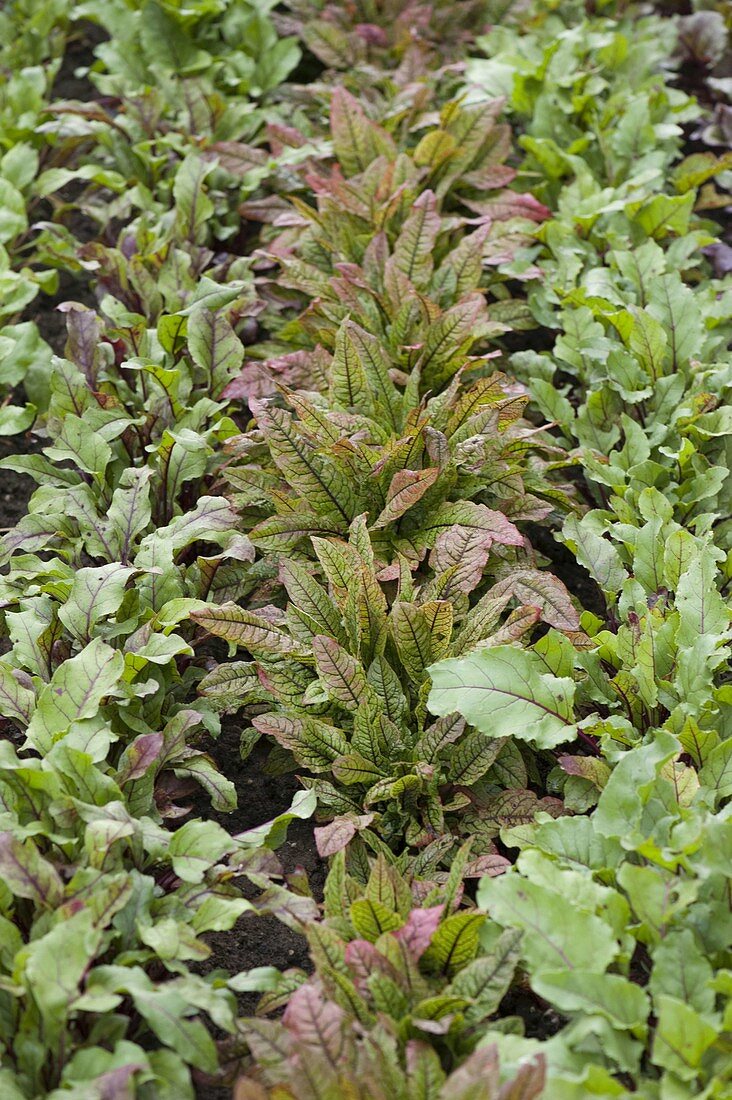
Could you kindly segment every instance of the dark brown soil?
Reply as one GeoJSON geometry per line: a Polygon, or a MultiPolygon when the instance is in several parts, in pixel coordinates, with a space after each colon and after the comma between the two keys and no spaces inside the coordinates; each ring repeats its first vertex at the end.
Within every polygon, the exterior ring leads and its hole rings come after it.
{"type": "MultiPolygon", "coordinates": [[[[231,833],[239,833],[268,821],[287,809],[300,786],[295,775],[272,777],[264,774],[265,749],[256,748],[245,762],[240,761],[239,745],[241,724],[235,717],[223,721],[222,735],[208,747],[221,770],[237,785],[238,807],[231,815],[210,811],[204,800],[194,808],[197,814],[217,821],[231,833]]],[[[294,967],[310,970],[306,940],[272,917],[245,915],[230,932],[211,934],[207,939],[213,950],[205,970],[225,969],[232,974],[267,965],[283,970],[294,967]]],[[[325,867],[315,848],[312,821],[295,821],[289,827],[286,841],[277,853],[286,873],[302,868],[306,871],[312,892],[317,899],[322,897],[325,867]]],[[[231,1088],[198,1084],[197,1100],[230,1100],[231,1088]]],[[[258,998],[254,994],[240,997],[240,1009],[243,1015],[252,1012],[258,998]]]]}
{"type": "MultiPolygon", "coordinates": [[[[0,534],[4,534],[9,528],[13,528],[26,513],[29,499],[35,487],[33,480],[26,475],[18,474],[13,471],[3,469],[0,473],[0,534]]],[[[21,454],[39,453],[43,442],[29,432],[19,436],[0,437],[0,459],[21,454]]]]}
{"type": "Polygon", "coordinates": [[[84,21],[76,25],[74,33],[67,41],[63,60],[52,89],[53,98],[61,100],[82,100],[91,98],[95,91],[85,74],[77,75],[77,70],[88,68],[94,61],[94,48],[107,37],[102,28],[92,22],[84,21]]]}

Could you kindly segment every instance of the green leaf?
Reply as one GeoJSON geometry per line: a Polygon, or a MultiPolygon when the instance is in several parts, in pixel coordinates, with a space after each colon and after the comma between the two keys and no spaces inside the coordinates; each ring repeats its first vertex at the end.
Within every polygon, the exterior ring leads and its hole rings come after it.
{"type": "Polygon", "coordinates": [[[104,698],[117,686],[124,669],[124,657],[97,637],[79,653],[61,664],[41,693],[28,730],[28,740],[41,751],[48,751],[54,741],[68,730],[72,723],[95,717],[104,698]]]}
{"type": "Polygon", "coordinates": [[[653,742],[627,751],[616,764],[601,795],[593,819],[594,827],[602,836],[609,837],[627,838],[640,818],[645,804],[654,790],[659,769],[670,760],[675,758],[679,750],[678,740],[667,732],[658,731],[653,742]]]}
{"type": "Polygon", "coordinates": [[[86,909],[58,924],[45,934],[34,940],[20,951],[16,959],[17,972],[27,984],[40,1011],[48,1032],[47,1040],[62,1033],[71,1006],[79,991],[80,984],[101,943],[101,932],[94,928],[91,913],[86,909]]]}
{"type": "Polygon", "coordinates": [[[495,1012],[512,981],[521,954],[520,947],[523,933],[510,929],[503,932],[492,946],[488,954],[482,954],[460,970],[446,991],[450,994],[468,999],[475,1003],[473,1008],[467,1010],[466,1016],[470,1022],[489,1016],[495,1012]]]}
{"type": "Polygon", "coordinates": [[[4,883],[16,896],[31,899],[36,905],[53,909],[58,906],[63,896],[63,884],[58,873],[52,864],[41,856],[35,844],[30,838],[21,842],[9,832],[1,832],[0,837],[0,871],[4,883]]]}
{"type": "Polygon", "coordinates": [[[22,194],[7,178],[0,177],[0,244],[11,241],[29,227],[26,214],[26,204],[22,194]]]}
{"type": "Polygon", "coordinates": [[[214,1041],[202,1020],[197,1018],[189,1018],[196,1009],[172,985],[167,988],[163,985],[156,989],[133,991],[134,1006],[145,1019],[158,1039],[167,1046],[171,1047],[186,1063],[194,1066],[207,1073],[214,1073],[219,1065],[214,1041]]]}
{"type": "Polygon", "coordinates": [[[655,1003],[664,994],[675,998],[702,1014],[714,1012],[715,996],[711,984],[714,974],[710,960],[699,947],[692,931],[688,928],[671,928],[659,944],[653,948],[653,965],[649,985],[655,1003]]]}
{"type": "Polygon", "coordinates": [[[697,1078],[703,1055],[717,1039],[718,1032],[716,1027],[691,1007],[671,996],[662,994],[656,999],[655,1010],[658,1018],[653,1041],[652,1060],[656,1065],[669,1070],[684,1081],[692,1081],[697,1078]]]}
{"type": "Polygon", "coordinates": [[[732,738],[729,738],[711,750],[699,772],[699,783],[705,791],[711,792],[716,803],[732,795],[732,738]]]}
{"type": "Polygon", "coordinates": [[[716,579],[717,573],[713,559],[708,551],[702,551],[695,560],[688,566],[679,580],[676,595],[676,607],[679,614],[678,644],[683,645],[692,645],[699,636],[724,637],[728,630],[730,622],[730,614],[716,587],[716,579]]]}
{"type": "Polygon", "coordinates": [[[357,934],[371,943],[376,943],[380,936],[386,932],[394,931],[402,926],[404,920],[399,914],[392,911],[380,902],[370,899],[363,898],[353,902],[349,909],[349,917],[357,934]]]}
{"type": "Polygon", "coordinates": [[[691,358],[699,355],[704,339],[704,327],[699,303],[693,290],[684,284],[678,272],[673,272],[652,280],[650,284],[650,300],[647,308],[649,313],[662,323],[668,336],[667,358],[670,370],[677,371],[686,366],[691,358]]]}
{"type": "Polygon", "coordinates": [[[610,315],[610,319],[620,333],[629,350],[639,358],[653,382],[663,375],[664,362],[666,357],[667,335],[661,323],[647,311],[631,305],[628,309],[610,315]]]}
{"type": "Polygon", "coordinates": [[[221,826],[212,821],[191,821],[178,828],[171,838],[168,850],[176,874],[185,882],[196,883],[202,882],[208,869],[222,859],[224,855],[236,847],[236,843],[221,826]]]}
{"type": "Polygon", "coordinates": [[[599,1015],[605,1017],[616,1029],[635,1030],[643,1027],[647,1019],[650,1005],[647,993],[639,986],[618,974],[604,974],[575,970],[542,971],[531,979],[532,987],[540,996],[566,1014],[599,1015]]]}
{"type": "Polygon", "coordinates": [[[23,406],[5,405],[0,408],[0,436],[8,436],[17,435],[28,430],[34,422],[38,411],[36,406],[30,403],[23,406]]]}
{"type": "Polygon", "coordinates": [[[180,23],[165,11],[163,7],[154,0],[148,0],[142,7],[142,16],[140,26],[140,34],[142,46],[149,63],[154,67],[158,66],[172,74],[186,75],[206,69],[212,62],[209,54],[197,48],[184,31],[180,23]]]}
{"type": "Polygon", "coordinates": [[[3,717],[17,720],[24,726],[29,723],[36,700],[35,692],[27,684],[21,682],[21,677],[25,678],[21,672],[0,661],[0,713],[3,717]]]}
{"type": "Polygon", "coordinates": [[[135,570],[115,563],[96,568],[83,568],[76,571],[67,602],[59,610],[59,618],[78,642],[85,643],[90,641],[99,622],[104,619],[111,619],[120,608],[127,584],[135,570]]]}
{"type": "Polygon", "coordinates": [[[480,930],[486,919],[485,913],[477,912],[459,912],[449,916],[440,923],[431,940],[430,945],[423,957],[422,962],[428,968],[450,976],[454,975],[474,959],[478,950],[480,930]]]}
{"type": "Polygon", "coordinates": [[[304,820],[310,818],[316,810],[317,800],[315,794],[311,791],[300,790],[296,792],[289,808],[268,822],[239,834],[236,837],[237,842],[251,848],[265,847],[271,849],[276,849],[284,842],[289,824],[295,820],[304,820]]]}
{"type": "Polygon", "coordinates": [[[144,467],[140,469],[129,468],[122,473],[103,522],[86,533],[86,544],[89,553],[97,557],[106,557],[113,561],[118,561],[125,565],[129,563],[136,541],[149,524],[151,516],[150,483],[153,473],[152,468],[144,467]]]}
{"type": "Polygon", "coordinates": [[[609,540],[593,529],[594,525],[590,516],[586,515],[580,519],[571,515],[564,521],[563,532],[564,540],[580,564],[585,567],[604,592],[618,593],[627,577],[627,573],[615,548],[609,540]]]}
{"type": "Polygon", "coordinates": [[[573,712],[574,682],[546,673],[544,664],[535,654],[510,646],[497,646],[464,657],[445,660],[428,668],[433,684],[428,701],[429,710],[438,715],[445,715],[456,711],[464,716],[469,723],[491,738],[511,736],[533,743],[542,748],[552,748],[577,736],[573,712]]]}
{"type": "Polygon", "coordinates": [[[207,223],[214,211],[214,205],[205,190],[205,181],[215,166],[213,161],[204,159],[194,153],[189,153],[179,165],[173,183],[173,194],[176,204],[176,215],[179,230],[183,238],[194,244],[201,244],[206,239],[207,223]]]}
{"type": "Polygon", "coordinates": [[[603,973],[620,950],[610,926],[599,917],[548,887],[529,880],[514,872],[502,876],[482,879],[478,891],[478,904],[490,914],[491,918],[507,928],[521,929],[525,934],[522,943],[522,954],[529,964],[532,974],[558,970],[603,973]]]}
{"type": "Polygon", "coordinates": [[[242,344],[225,315],[220,311],[215,313],[206,308],[198,307],[189,315],[187,330],[188,347],[193,360],[207,375],[211,396],[217,398],[230,380],[237,374],[243,364],[244,352],[242,344]]]}
{"type": "Polygon", "coordinates": [[[70,461],[80,469],[89,474],[103,475],[111,459],[112,451],[100,432],[96,431],[81,417],[66,414],[63,419],[61,430],[54,444],[46,448],[45,453],[56,462],[70,461]]]}

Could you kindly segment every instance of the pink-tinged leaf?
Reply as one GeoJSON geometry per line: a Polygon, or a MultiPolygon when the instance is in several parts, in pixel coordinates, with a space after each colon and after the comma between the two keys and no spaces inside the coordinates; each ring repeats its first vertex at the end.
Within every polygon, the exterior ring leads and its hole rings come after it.
{"type": "Polygon", "coordinates": [[[395,243],[393,253],[393,262],[408,279],[417,286],[421,286],[428,282],[433,269],[433,255],[435,243],[442,227],[442,220],[437,210],[436,198],[432,191],[428,190],[422,193],[414,203],[410,214],[406,220],[395,243]]]}
{"type": "Polygon", "coordinates": [[[388,38],[384,30],[376,24],[370,23],[357,23],[354,28],[356,34],[368,44],[383,48],[388,46],[388,38]]]}
{"type": "Polygon", "coordinates": [[[450,459],[450,447],[447,437],[444,433],[429,426],[425,426],[423,433],[426,449],[431,462],[440,469],[444,468],[448,463],[450,459]]]}
{"type": "Polygon", "coordinates": [[[31,899],[36,905],[52,908],[58,905],[62,899],[64,890],[62,881],[54,866],[39,853],[32,839],[19,840],[9,832],[2,832],[0,836],[0,875],[4,884],[8,890],[18,897],[31,899]]]}
{"type": "Polygon", "coordinates": [[[532,569],[518,569],[495,585],[493,591],[496,596],[510,591],[522,604],[540,608],[542,619],[550,625],[561,631],[577,631],[580,625],[578,613],[572,604],[570,595],[565,586],[559,579],[551,574],[532,569]]]}
{"type": "Polygon", "coordinates": [[[378,156],[385,155],[392,159],[396,154],[396,148],[392,139],[388,133],[369,119],[358,101],[342,87],[337,87],[334,91],[331,100],[331,113],[330,120],[334,151],[346,175],[351,176],[364,171],[378,156]]]}
{"type": "Polygon", "coordinates": [[[517,174],[517,170],[507,165],[489,163],[463,176],[460,182],[471,188],[483,191],[492,190],[505,187],[513,181],[517,174]]]}
{"type": "Polygon", "coordinates": [[[96,385],[97,360],[103,329],[102,322],[94,311],[77,302],[70,301],[59,304],[58,310],[65,313],[68,335],[65,350],[66,356],[81,369],[92,386],[96,385]]]}
{"type": "Polygon", "coordinates": [[[288,634],[273,625],[260,615],[256,615],[230,602],[217,606],[212,606],[192,612],[191,618],[200,626],[210,633],[227,641],[244,647],[255,653],[261,653],[267,655],[293,655],[300,652],[300,647],[288,634]]]}
{"type": "Polygon", "coordinates": [[[251,541],[262,550],[275,553],[286,553],[305,539],[323,539],[340,533],[341,527],[337,521],[312,513],[302,512],[272,516],[255,526],[250,533],[251,541]]]}
{"type": "Polygon", "coordinates": [[[555,818],[567,815],[568,811],[561,799],[551,796],[545,796],[539,800],[537,808],[538,812],[548,813],[555,818]]]}
{"type": "Polygon", "coordinates": [[[94,1084],[95,1094],[102,1100],[129,1100],[135,1094],[131,1089],[131,1079],[137,1072],[144,1072],[146,1068],[143,1063],[132,1063],[108,1071],[95,1079],[94,1084]]]}
{"type": "Polygon", "coordinates": [[[339,1006],[326,1000],[322,992],[315,985],[307,983],[296,990],[291,997],[283,1017],[283,1023],[300,1047],[324,1054],[330,1064],[336,1062],[340,1056],[343,1048],[345,1013],[339,1006]]]}
{"type": "Polygon", "coordinates": [[[369,688],[362,665],[333,639],[319,634],[313,639],[312,647],[319,676],[332,699],[350,708],[357,708],[369,688]]]}
{"type": "Polygon", "coordinates": [[[489,536],[493,542],[509,546],[523,546],[524,538],[516,526],[502,513],[470,501],[459,501],[444,504],[429,518],[425,535],[429,545],[433,545],[441,533],[456,525],[489,536]]]}
{"type": "Polygon", "coordinates": [[[374,529],[382,528],[400,517],[422,498],[427,491],[436,481],[440,473],[439,469],[431,467],[423,470],[401,470],[394,474],[387,493],[386,503],[382,511],[373,525],[374,529]]]}
{"type": "Polygon", "coordinates": [[[349,942],[345,951],[345,961],[357,983],[365,983],[371,974],[377,971],[385,972],[392,969],[384,955],[380,953],[374,944],[364,939],[356,939],[349,942]]]}
{"type": "Polygon", "coordinates": [[[221,393],[223,399],[247,401],[251,398],[262,398],[276,393],[279,385],[283,385],[296,389],[310,389],[313,375],[313,353],[303,350],[293,352],[261,361],[251,360],[247,361],[238,375],[231,380],[221,393]]]}
{"type": "Polygon", "coordinates": [[[165,739],[163,733],[158,732],[141,735],[134,740],[124,752],[116,778],[119,785],[141,777],[158,761],[161,755],[165,739]]]}
{"type": "Polygon", "coordinates": [[[254,908],[260,913],[274,916],[281,922],[299,934],[304,934],[304,927],[318,918],[319,912],[317,903],[311,898],[294,894],[288,889],[273,883],[254,902],[254,908]]]}
{"type": "Polygon", "coordinates": [[[500,1083],[498,1048],[493,1045],[480,1047],[471,1054],[467,1061],[450,1075],[440,1091],[438,1100],[495,1100],[500,1083]]]}
{"type": "Polygon", "coordinates": [[[558,758],[559,765],[565,774],[582,777],[590,781],[600,790],[604,788],[610,776],[610,768],[605,762],[596,757],[563,755],[558,758]]]}
{"type": "Polygon", "coordinates": [[[536,794],[528,789],[510,789],[504,791],[488,800],[483,812],[484,819],[500,827],[512,827],[533,822],[536,814],[539,810],[539,801],[536,794]]]}
{"type": "Polygon", "coordinates": [[[465,720],[457,711],[437,719],[422,735],[414,749],[419,753],[418,759],[431,763],[435,760],[439,752],[462,737],[466,726],[465,720]]]}
{"type": "Polygon", "coordinates": [[[475,859],[470,861],[463,872],[464,878],[480,878],[484,876],[494,877],[505,873],[512,865],[510,860],[496,853],[490,853],[479,856],[475,859]]]}
{"type": "Polygon", "coordinates": [[[480,582],[494,541],[492,535],[484,531],[479,531],[457,524],[438,535],[429,563],[437,574],[454,570],[450,580],[450,590],[469,594],[480,582]]]}
{"type": "Polygon", "coordinates": [[[474,212],[493,221],[503,221],[516,217],[525,218],[540,223],[551,217],[551,210],[530,194],[526,193],[522,194],[507,191],[494,199],[488,200],[463,200],[466,206],[474,212]]]}
{"type": "Polygon", "coordinates": [[[364,814],[365,815],[346,814],[336,818],[328,824],[322,827],[315,828],[314,832],[317,850],[321,858],[328,858],[345,848],[353,837],[360,831],[368,827],[374,819],[374,813],[364,814]]]}
{"type": "Polygon", "coordinates": [[[295,127],[274,121],[268,123],[266,128],[268,141],[277,157],[281,151],[279,147],[300,148],[307,144],[308,138],[295,127]]]}
{"type": "Polygon", "coordinates": [[[252,725],[260,734],[274,738],[279,745],[293,752],[299,762],[304,764],[314,770],[321,770],[340,757],[349,747],[345,736],[341,730],[317,719],[293,717],[277,712],[257,716],[252,719],[252,725]]]}
{"type": "MultiPolygon", "coordinates": [[[[546,1060],[544,1055],[536,1054],[531,1060],[520,1065],[513,1080],[505,1083],[500,1090],[497,1100],[538,1100],[544,1092],[546,1081],[546,1060]]],[[[450,1100],[460,1100],[451,1094],[450,1100]]]]}
{"type": "Polygon", "coordinates": [[[444,908],[443,904],[434,907],[415,909],[411,911],[405,924],[393,933],[396,939],[403,944],[416,961],[425,953],[440,922],[444,908]]]}
{"type": "Polygon", "coordinates": [[[301,33],[306,46],[325,66],[341,70],[350,69],[364,60],[365,44],[358,36],[347,34],[333,23],[322,19],[314,19],[310,17],[304,24],[301,33]]]}
{"type": "Polygon", "coordinates": [[[285,218],[285,225],[290,217],[297,225],[302,222],[301,216],[295,212],[292,206],[282,196],[270,195],[257,199],[253,199],[239,204],[238,211],[242,218],[247,220],[269,224],[280,224],[280,219],[285,218]]]}
{"type": "Polygon", "coordinates": [[[206,155],[214,155],[219,166],[231,174],[239,177],[243,176],[255,168],[266,164],[268,157],[266,150],[254,147],[238,141],[219,141],[207,146],[206,155]]]}
{"type": "Polygon", "coordinates": [[[433,1098],[436,1090],[445,1079],[445,1073],[441,1066],[440,1059],[436,1051],[426,1043],[410,1039],[406,1046],[405,1056],[407,1070],[410,1080],[410,1085],[415,1090],[408,1092],[409,1096],[428,1098],[433,1098]]]}
{"type": "MultiPolygon", "coordinates": [[[[239,1077],[234,1085],[233,1100],[270,1100],[271,1094],[267,1088],[258,1082],[249,1078],[239,1077]]],[[[257,1021],[261,1023],[276,1025],[276,1021],[257,1021]]]]}
{"type": "Polygon", "coordinates": [[[458,360],[458,355],[471,345],[475,337],[476,330],[487,317],[486,300],[481,294],[470,295],[446,311],[428,327],[419,362],[425,385],[441,386],[455,373],[461,364],[458,360]]]}
{"type": "Polygon", "coordinates": [[[501,627],[492,635],[489,641],[492,646],[500,646],[516,642],[531,630],[541,620],[541,612],[539,608],[532,606],[522,606],[512,612],[501,627]]]}

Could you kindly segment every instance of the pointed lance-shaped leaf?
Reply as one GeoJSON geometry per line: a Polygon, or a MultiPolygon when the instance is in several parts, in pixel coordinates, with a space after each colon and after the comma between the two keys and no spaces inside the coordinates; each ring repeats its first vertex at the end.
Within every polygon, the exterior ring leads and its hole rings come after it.
{"type": "Polygon", "coordinates": [[[363,668],[359,662],[332,638],[325,636],[316,636],[313,640],[313,651],[319,676],[331,698],[350,709],[356,709],[361,701],[371,690],[367,682],[363,668]]]}
{"type": "Polygon", "coordinates": [[[440,472],[438,468],[431,467],[423,470],[411,470],[405,469],[397,471],[393,477],[388,490],[385,506],[372,526],[376,529],[385,527],[403,515],[415,504],[420,500],[437,479],[440,472]]]}
{"type": "Polygon", "coordinates": [[[409,280],[420,288],[428,283],[433,267],[433,254],[436,241],[442,225],[442,220],[437,210],[436,198],[432,191],[426,189],[414,203],[410,214],[404,224],[393,248],[393,258],[396,265],[409,280]]]}
{"type": "Polygon", "coordinates": [[[579,629],[579,616],[573,605],[568,591],[563,583],[556,577],[549,573],[531,569],[518,569],[512,571],[505,579],[497,582],[492,591],[493,596],[498,597],[507,592],[511,592],[523,605],[540,608],[543,620],[559,630],[574,631],[579,629]]]}
{"type": "Polygon", "coordinates": [[[225,315],[220,311],[215,312],[202,307],[196,307],[188,319],[187,334],[188,348],[194,363],[207,373],[212,398],[217,398],[230,380],[237,374],[243,364],[244,352],[242,344],[225,315]]]}
{"type": "Polygon", "coordinates": [[[331,113],[330,120],[334,151],[347,176],[352,176],[365,171],[377,157],[384,155],[392,159],[396,154],[396,148],[393,140],[388,133],[369,119],[358,101],[342,87],[336,87],[331,98],[331,113]]]}

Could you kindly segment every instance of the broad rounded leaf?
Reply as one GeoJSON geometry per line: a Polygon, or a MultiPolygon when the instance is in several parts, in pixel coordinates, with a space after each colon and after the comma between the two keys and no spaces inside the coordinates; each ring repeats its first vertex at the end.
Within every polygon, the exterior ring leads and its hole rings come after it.
{"type": "Polygon", "coordinates": [[[428,702],[429,709],[438,716],[457,711],[479,730],[491,737],[513,736],[542,748],[551,748],[576,736],[576,727],[572,708],[575,685],[570,679],[557,677],[545,672],[543,663],[532,653],[510,646],[498,646],[458,658],[449,659],[431,666],[429,670],[433,683],[428,702]]]}

